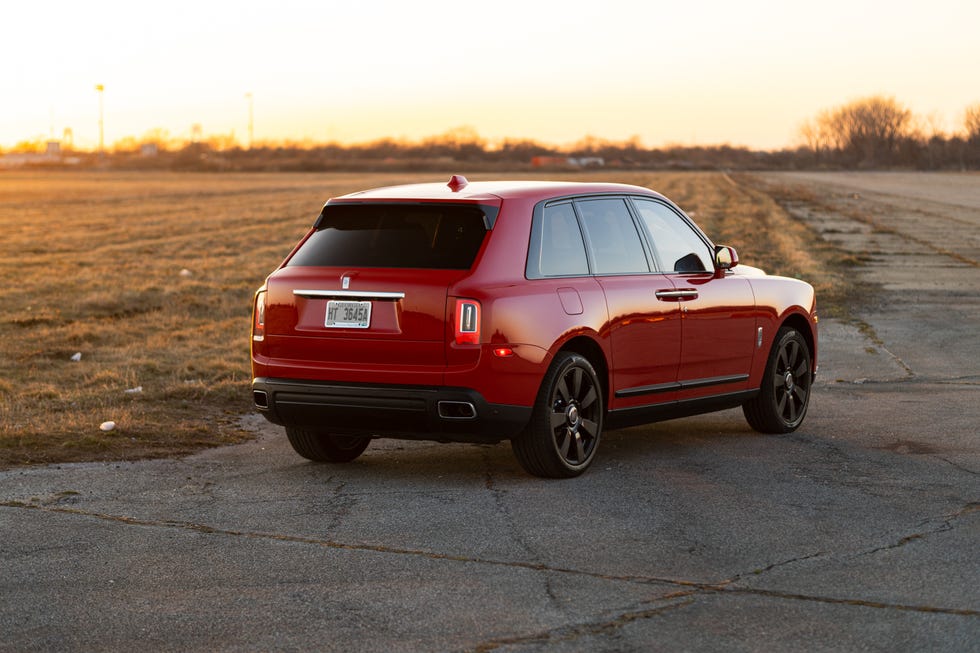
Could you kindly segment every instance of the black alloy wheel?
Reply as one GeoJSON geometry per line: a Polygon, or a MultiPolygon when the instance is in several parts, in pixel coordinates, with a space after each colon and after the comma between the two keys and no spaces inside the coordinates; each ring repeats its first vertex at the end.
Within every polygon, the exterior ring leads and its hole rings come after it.
{"type": "Polygon", "coordinates": [[[561,352],[556,357],[544,379],[535,404],[531,420],[523,433],[511,441],[516,456],[525,470],[534,475],[551,478],[566,478],[576,476],[585,471],[594,458],[601,434],[603,419],[603,401],[602,390],[593,367],[583,356],[570,352],[561,352]]]}
{"type": "Polygon", "coordinates": [[[783,327],[779,331],[769,356],[759,394],[743,406],[743,412],[748,422],[755,430],[766,433],[787,433],[796,430],[803,421],[806,414],[810,397],[812,380],[811,355],[807,342],[799,332],[789,327],[783,327]]]}

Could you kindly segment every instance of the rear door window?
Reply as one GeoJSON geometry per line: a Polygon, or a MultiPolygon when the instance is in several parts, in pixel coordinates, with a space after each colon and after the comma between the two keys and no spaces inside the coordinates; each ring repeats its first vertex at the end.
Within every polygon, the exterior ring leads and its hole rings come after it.
{"type": "Polygon", "coordinates": [[[595,274],[624,274],[649,272],[650,268],[637,230],[625,200],[621,198],[604,198],[575,201],[576,207],[579,211],[593,257],[595,274]]]}
{"type": "Polygon", "coordinates": [[[484,211],[477,205],[425,204],[327,204],[317,222],[315,231],[288,262],[286,266],[303,266],[385,268],[470,269],[487,233],[484,211]]]}

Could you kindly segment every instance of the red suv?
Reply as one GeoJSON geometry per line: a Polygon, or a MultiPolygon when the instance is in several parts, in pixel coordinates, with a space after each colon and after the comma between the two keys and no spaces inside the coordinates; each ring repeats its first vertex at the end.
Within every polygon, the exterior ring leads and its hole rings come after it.
{"type": "Polygon", "coordinates": [[[662,195],[641,187],[607,183],[473,182],[455,175],[448,184],[406,185],[351,194],[328,201],[310,231],[256,293],[252,329],[253,396],[256,407],[272,422],[283,426],[296,453],[315,461],[346,462],[358,457],[375,437],[491,443],[509,439],[519,463],[532,475],[568,478],[582,473],[594,459],[603,430],[741,406],[751,427],[770,434],[794,431],[804,418],[816,369],[817,322],[814,289],[803,281],[773,276],[739,263],[733,248],[714,245],[679,208],[662,195]]]}

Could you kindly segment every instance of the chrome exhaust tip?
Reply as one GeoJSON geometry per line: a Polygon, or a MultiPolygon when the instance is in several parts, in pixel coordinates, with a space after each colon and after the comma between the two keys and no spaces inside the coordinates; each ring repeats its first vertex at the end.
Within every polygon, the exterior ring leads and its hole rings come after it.
{"type": "Polygon", "coordinates": [[[477,418],[477,412],[475,407],[471,402],[453,401],[439,401],[437,405],[438,414],[440,418],[448,420],[472,420],[477,418]]]}

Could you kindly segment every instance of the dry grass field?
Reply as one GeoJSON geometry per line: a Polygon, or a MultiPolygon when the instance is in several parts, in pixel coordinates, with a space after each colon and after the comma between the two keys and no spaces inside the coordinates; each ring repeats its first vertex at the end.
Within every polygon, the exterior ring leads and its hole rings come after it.
{"type": "MultiPolygon", "coordinates": [[[[269,174],[223,175],[127,172],[46,172],[12,171],[0,173],[0,273],[3,283],[0,310],[0,465],[136,458],[179,454],[248,437],[238,428],[239,416],[250,411],[248,337],[252,293],[309,227],[327,197],[365,188],[398,183],[447,180],[449,175],[373,174],[269,174]],[[103,433],[99,425],[111,419],[116,429],[103,433]]],[[[792,220],[767,194],[753,188],[748,179],[734,179],[718,173],[615,173],[545,174],[544,177],[618,181],[658,189],[688,210],[716,242],[736,246],[743,262],[816,284],[824,309],[843,293],[843,276],[827,267],[833,257],[803,225],[792,220]]]]}

